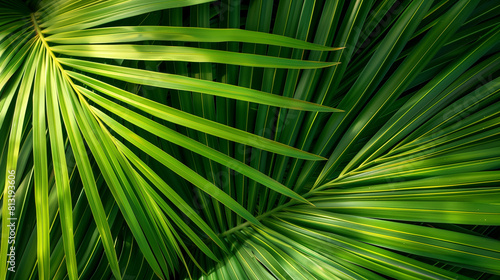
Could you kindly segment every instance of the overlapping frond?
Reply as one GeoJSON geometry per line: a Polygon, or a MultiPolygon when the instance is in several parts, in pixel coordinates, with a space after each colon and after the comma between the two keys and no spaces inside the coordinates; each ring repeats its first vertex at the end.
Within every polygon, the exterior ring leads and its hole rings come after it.
{"type": "Polygon", "coordinates": [[[0,180],[2,184],[2,234],[0,244],[0,279],[456,279],[481,279],[500,274],[500,242],[497,237],[500,224],[500,103],[499,4],[494,1],[417,1],[241,0],[98,0],[0,0],[0,180]]]}

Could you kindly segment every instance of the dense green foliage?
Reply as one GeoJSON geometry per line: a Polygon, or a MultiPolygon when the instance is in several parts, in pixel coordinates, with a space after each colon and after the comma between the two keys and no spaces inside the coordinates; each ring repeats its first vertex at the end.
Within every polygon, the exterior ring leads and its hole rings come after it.
{"type": "Polygon", "coordinates": [[[500,79],[500,1],[490,0],[358,0],[354,1],[326,0],[0,0],[0,180],[2,188],[0,279],[368,279],[500,279],[500,79]]]}

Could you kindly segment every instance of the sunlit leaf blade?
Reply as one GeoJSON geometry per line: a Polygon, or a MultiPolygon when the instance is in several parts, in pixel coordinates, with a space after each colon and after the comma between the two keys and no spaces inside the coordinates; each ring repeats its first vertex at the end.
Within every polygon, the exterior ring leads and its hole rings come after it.
{"type": "Polygon", "coordinates": [[[157,224],[150,224],[151,218],[142,207],[141,203],[137,197],[132,195],[134,191],[130,185],[129,179],[113,154],[118,153],[111,143],[111,139],[107,138],[98,128],[97,123],[90,114],[87,103],[84,102],[82,108],[79,102],[76,102],[73,90],[75,89],[74,84],[71,88],[67,85],[66,96],[74,107],[72,108],[79,126],[86,128],[81,130],[84,137],[92,152],[96,157],[96,161],[99,166],[111,192],[131,229],[131,231],[152,267],[158,275],[166,275],[173,265],[172,260],[168,258],[168,253],[164,244],[160,242],[157,231],[154,228],[157,224]],[[167,257],[159,257],[160,254],[167,257]],[[99,143],[99,139],[104,142],[99,143]],[[152,244],[148,244],[148,239],[152,244]]]}
{"type": "MultiPolygon", "coordinates": [[[[101,103],[106,109],[119,115],[124,118],[166,140],[189,149],[194,152],[198,153],[211,159],[221,164],[225,164],[234,170],[274,190],[290,197],[307,203],[307,201],[297,194],[274,180],[240,162],[235,160],[228,156],[210,148],[185,136],[158,124],[150,120],[124,108],[118,108],[119,110],[101,103]]],[[[124,127],[100,111],[96,109],[95,110],[99,116],[110,128],[119,133],[119,131],[124,131],[124,127]]]]}
{"type": "Polygon", "coordinates": [[[60,72],[56,71],[55,75],[52,79],[54,85],[52,89],[57,89],[60,111],[64,122],[64,126],[67,132],[69,141],[71,145],[82,181],[91,209],[101,236],[108,260],[113,271],[114,275],[117,279],[121,279],[116,253],[113,246],[113,240],[109,226],[106,220],[106,216],[104,210],[103,205],[96,186],[95,179],[88,157],[86,155],[86,151],[82,136],[75,118],[71,102],[68,98],[67,86],[60,76],[60,72]]]}
{"type": "Polygon", "coordinates": [[[119,1],[113,0],[92,3],[89,5],[84,5],[79,8],[62,13],[59,11],[57,6],[58,2],[62,4],[66,1],[64,0],[60,1],[55,1],[56,5],[52,9],[49,14],[50,20],[45,21],[42,25],[45,33],[51,33],[76,30],[84,29],[107,23],[113,21],[163,9],[182,7],[209,2],[212,0],[153,0],[146,3],[140,0],[119,1]]]}
{"type": "Polygon", "coordinates": [[[99,124],[95,119],[87,103],[83,101],[82,108],[76,108],[79,112],[78,119],[83,125],[89,127],[89,131],[94,131],[103,144],[103,150],[97,150],[97,154],[101,157],[99,162],[105,166],[104,170],[108,173],[104,176],[112,185],[111,190],[113,195],[117,196],[117,201],[125,216],[125,219],[131,224],[137,225],[141,227],[142,233],[136,226],[132,232],[142,244],[145,240],[149,241],[151,250],[155,256],[158,264],[162,270],[160,275],[169,275],[174,268],[177,260],[173,257],[175,249],[178,245],[176,241],[172,237],[163,215],[158,209],[158,205],[152,204],[148,194],[144,194],[141,187],[146,183],[141,181],[138,175],[132,168],[125,158],[113,145],[110,135],[106,129],[99,130],[99,124]],[[110,166],[115,170],[114,174],[108,171],[110,166]],[[166,234],[167,238],[160,236],[160,233],[166,234]],[[133,193],[140,194],[134,197],[133,193]],[[117,186],[123,186],[118,189],[117,186]]]}
{"type": "MultiPolygon", "coordinates": [[[[233,141],[243,143],[266,150],[295,157],[313,160],[323,159],[318,156],[257,136],[204,119],[169,107],[138,96],[105,83],[99,81],[74,72],[69,72],[70,76],[75,78],[111,97],[116,98],[155,116],[171,122],[201,131],[210,134],[233,141]]],[[[94,101],[102,104],[106,100],[87,90],[82,89],[82,93],[94,101]]]]}
{"type": "MultiPolygon", "coordinates": [[[[0,62],[0,89],[3,88],[9,79],[15,72],[20,66],[26,58],[36,39],[30,39],[27,43],[23,44],[18,50],[10,52],[6,56],[2,56],[2,60],[0,62]]],[[[22,39],[25,40],[27,39],[22,39]]]]}
{"type": "MultiPolygon", "coordinates": [[[[15,210],[15,201],[9,205],[9,197],[15,199],[16,188],[19,187],[20,179],[17,171],[19,152],[23,130],[23,125],[26,114],[28,101],[30,97],[30,89],[33,83],[34,77],[36,70],[35,64],[39,61],[35,59],[41,43],[37,42],[30,51],[28,59],[25,63],[24,70],[24,76],[21,82],[17,98],[14,114],[14,118],[21,121],[14,121],[10,128],[10,136],[8,142],[8,146],[4,177],[5,181],[3,190],[2,223],[1,250],[0,262],[4,264],[0,266],[0,278],[6,278],[7,272],[7,254],[9,250],[9,239],[10,231],[7,230],[9,225],[16,224],[16,220],[19,214],[15,210]],[[12,177],[8,178],[9,174],[12,177]],[[14,220],[9,220],[9,217],[14,220]]],[[[15,233],[15,228],[12,229],[15,233]]]]}
{"type": "Polygon", "coordinates": [[[341,112],[341,110],[307,102],[289,98],[277,96],[267,93],[245,88],[219,83],[175,75],[122,67],[67,58],[59,59],[62,64],[73,67],[80,70],[133,83],[179,90],[193,91],[218,96],[270,105],[286,107],[291,109],[317,111],[324,112],[341,112]]]}
{"type": "MultiPolygon", "coordinates": [[[[33,136],[34,166],[35,201],[37,218],[37,242],[38,246],[37,251],[38,267],[39,279],[50,279],[50,260],[49,211],[48,207],[49,193],[47,150],[46,125],[45,116],[45,101],[46,91],[45,83],[47,79],[47,62],[48,55],[43,51],[38,54],[39,56],[37,63],[37,70],[34,83],[35,93],[33,98],[33,102],[36,106],[33,107],[33,136]]],[[[76,279],[75,275],[73,270],[72,279],[76,279]]]]}
{"type": "MultiPolygon", "coordinates": [[[[253,223],[259,224],[259,222],[245,209],[226,194],[219,189],[204,178],[200,176],[192,170],[188,168],[174,158],[155,146],[141,138],[136,136],[129,130],[123,127],[117,126],[115,122],[113,128],[123,137],[133,144],[141,148],[150,155],[170,169],[195,185],[240,215],[253,223]]],[[[102,118],[106,118],[105,114],[96,112],[102,118]]],[[[107,121],[111,121],[111,119],[107,119],[107,121]]]]}
{"type": "Polygon", "coordinates": [[[392,103],[403,91],[407,85],[433,56],[444,42],[441,38],[447,38],[451,36],[465,20],[477,4],[475,1],[465,1],[456,4],[452,9],[442,17],[438,24],[436,24],[415,48],[402,64],[395,72],[389,81],[384,84],[384,85],[356,119],[358,125],[349,128],[336,147],[329,160],[316,181],[315,185],[319,185],[340,163],[340,161],[352,145],[373,120],[384,108],[392,103]]]}
{"type": "Polygon", "coordinates": [[[319,45],[283,36],[246,30],[236,29],[217,29],[207,28],[164,26],[124,26],[120,27],[110,27],[58,33],[47,37],[47,41],[56,43],[67,44],[85,44],[119,43],[150,40],[163,40],[201,42],[224,42],[229,41],[250,43],[265,44],[294,48],[329,51],[339,49],[319,45]]]}
{"type": "MultiPolygon", "coordinates": [[[[395,61],[417,27],[432,3],[429,1],[413,1],[407,8],[402,10],[393,26],[387,30],[387,35],[380,38],[377,43],[377,47],[373,46],[374,51],[373,55],[368,56],[366,61],[356,68],[358,75],[353,76],[354,80],[352,86],[346,89],[347,92],[342,96],[338,106],[343,107],[346,113],[340,117],[332,116],[325,124],[316,141],[312,144],[313,136],[307,135],[304,141],[313,147],[314,151],[320,154],[332,151],[336,143],[343,137],[346,128],[355,127],[350,125],[355,119],[362,108],[363,103],[362,100],[371,100],[370,96],[380,84],[384,75],[388,72],[391,66],[395,61]]],[[[301,188],[318,166],[318,164],[312,163],[306,163],[303,168],[304,171],[294,176],[299,176],[296,183],[301,188]]],[[[352,14],[357,15],[358,9],[352,7],[352,14]]],[[[338,149],[338,153],[342,153],[342,149],[338,149]]],[[[349,28],[355,28],[355,27],[349,24],[349,28]]]]}
{"type": "Polygon", "coordinates": [[[288,221],[277,218],[274,220],[270,220],[266,222],[269,227],[298,242],[301,242],[323,254],[329,254],[326,252],[336,251],[338,257],[330,256],[334,259],[339,258],[362,265],[375,271],[383,272],[384,274],[394,278],[425,279],[471,279],[452,272],[400,255],[392,251],[365,243],[346,236],[319,230],[299,224],[292,223],[288,221]]]}
{"type": "Polygon", "coordinates": [[[163,61],[175,61],[204,62],[221,63],[258,67],[299,69],[310,69],[333,66],[337,62],[321,62],[302,60],[295,60],[282,58],[240,53],[184,47],[166,46],[157,46],[153,45],[149,46],[133,45],[69,45],[67,46],[55,46],[50,48],[55,52],[71,56],[90,57],[114,59],[127,59],[140,60],[163,61]]]}
{"type": "Polygon", "coordinates": [[[59,102],[57,82],[57,75],[52,74],[56,71],[54,64],[48,61],[47,90],[46,96],[47,118],[50,141],[55,177],[55,183],[57,191],[59,210],[61,221],[61,226],[63,233],[64,250],[66,258],[66,264],[71,278],[74,279],[78,278],[76,251],[74,242],[72,201],[70,187],[65,151],[65,145],[63,135],[63,129],[61,121],[59,102]]]}
{"type": "Polygon", "coordinates": [[[432,252],[439,254],[434,256],[438,256],[444,260],[457,263],[470,264],[479,268],[493,271],[497,270],[500,251],[500,241],[479,237],[467,236],[461,233],[449,232],[439,229],[432,229],[411,225],[405,225],[398,223],[342,214],[330,213],[321,210],[311,209],[297,209],[297,215],[280,214],[280,217],[310,224],[312,227],[345,235],[365,242],[395,250],[432,257],[432,252]],[[358,233],[366,233],[361,235],[358,233]]]}
{"type": "MultiPolygon", "coordinates": [[[[227,251],[223,242],[219,238],[191,207],[179,196],[156,174],[148,167],[134,154],[124,145],[122,143],[115,140],[115,143],[120,151],[152,182],[154,183],[157,188],[191,219],[217,244],[227,251]]],[[[188,235],[191,238],[196,238],[193,242],[210,257],[216,258],[206,245],[201,242],[201,241],[187,225],[174,216],[170,216],[178,226],[184,229],[184,233],[188,235]]],[[[172,210],[151,187],[147,186],[148,190],[151,196],[159,203],[161,208],[165,211],[171,212],[172,210]]]]}
{"type": "MultiPolygon", "coordinates": [[[[367,160],[375,157],[382,152],[393,143],[404,137],[405,133],[426,119],[425,112],[433,112],[433,106],[437,105],[431,103],[434,96],[433,91],[438,91],[452,83],[458,76],[492,48],[500,39],[500,26],[497,30],[493,30],[489,33],[460,60],[448,67],[447,71],[442,72],[442,74],[431,81],[410,100],[406,103],[404,107],[393,116],[389,122],[392,125],[386,125],[387,128],[379,133],[370,141],[367,144],[350,163],[346,168],[347,169],[357,163],[364,153],[372,155],[367,160]],[[371,152],[372,147],[378,147],[379,150],[371,152]],[[377,141],[386,142],[378,145],[377,141]],[[412,116],[417,118],[411,119],[412,116]]],[[[439,100],[443,99],[447,96],[442,96],[439,100]]],[[[452,89],[447,93],[452,94],[452,89]]]]}
{"type": "Polygon", "coordinates": [[[481,203],[457,202],[453,201],[447,202],[440,202],[438,206],[435,201],[425,201],[419,200],[415,202],[410,200],[406,201],[403,200],[399,201],[363,201],[341,202],[322,202],[314,204],[317,208],[361,216],[394,220],[441,223],[468,224],[481,225],[479,224],[492,225],[498,225],[500,222],[499,218],[500,206],[493,204],[481,203]]]}

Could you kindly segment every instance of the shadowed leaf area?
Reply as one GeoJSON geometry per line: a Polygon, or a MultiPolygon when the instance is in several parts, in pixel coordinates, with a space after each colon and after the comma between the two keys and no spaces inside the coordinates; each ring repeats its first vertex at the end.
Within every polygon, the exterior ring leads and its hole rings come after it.
{"type": "Polygon", "coordinates": [[[287,279],[307,280],[354,279],[500,279],[500,1],[488,0],[355,0],[0,0],[0,173],[1,199],[0,279],[21,280],[202,279],[206,280],[287,279]]]}

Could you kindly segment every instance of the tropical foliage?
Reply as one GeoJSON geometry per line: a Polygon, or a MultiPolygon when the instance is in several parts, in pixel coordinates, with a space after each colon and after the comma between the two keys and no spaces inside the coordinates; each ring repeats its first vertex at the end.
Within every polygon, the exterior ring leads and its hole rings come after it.
{"type": "Polygon", "coordinates": [[[416,0],[412,1],[376,0],[222,0],[0,0],[0,179],[3,187],[0,279],[464,279],[498,279],[500,272],[500,114],[500,2],[492,0],[416,0]]]}

